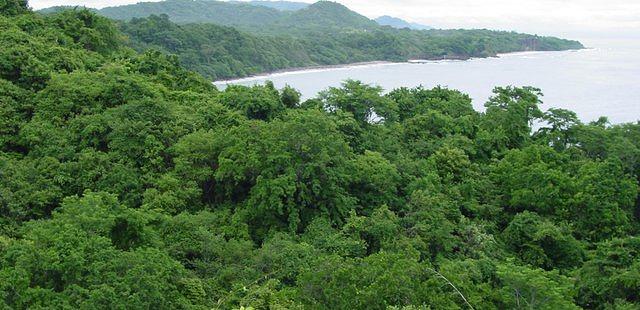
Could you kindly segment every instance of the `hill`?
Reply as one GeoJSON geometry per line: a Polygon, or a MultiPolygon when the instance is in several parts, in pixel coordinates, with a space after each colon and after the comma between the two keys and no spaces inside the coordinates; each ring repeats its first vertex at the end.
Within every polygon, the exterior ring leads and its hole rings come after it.
{"type": "Polygon", "coordinates": [[[99,14],[115,19],[126,20],[154,15],[167,15],[172,21],[180,24],[193,23],[210,23],[228,26],[233,26],[250,32],[276,34],[285,33],[294,35],[303,32],[322,30],[344,31],[370,29],[374,28],[378,25],[368,18],[350,10],[344,6],[335,2],[327,1],[320,1],[297,10],[283,11],[273,7],[291,6],[290,2],[278,3],[265,6],[265,3],[226,2],[203,0],[169,0],[165,1],[141,3],[130,5],[106,8],[99,10],[99,14]]]}
{"type": "Polygon", "coordinates": [[[274,6],[286,6],[292,4],[287,2],[268,6],[243,2],[228,2],[204,0],[168,0],[159,2],[145,2],[136,4],[105,8],[98,11],[102,15],[110,18],[127,21],[133,18],[139,18],[151,15],[167,15],[173,22],[181,24],[194,23],[211,23],[220,25],[231,26],[257,33],[284,33],[295,34],[302,32],[331,29],[337,31],[370,29],[376,27],[376,23],[338,3],[327,1],[321,1],[294,11],[284,11],[274,8],[274,6]]]}
{"type": "Polygon", "coordinates": [[[294,12],[290,15],[283,18],[283,20],[279,21],[278,26],[292,27],[298,29],[314,30],[315,29],[341,29],[342,31],[371,29],[376,28],[377,24],[368,18],[349,9],[345,6],[336,2],[328,1],[319,1],[303,9],[294,12]]]}
{"type": "MultiPolygon", "coordinates": [[[[151,47],[177,55],[183,65],[213,80],[239,77],[289,68],[324,65],[332,65],[371,61],[406,61],[410,59],[465,59],[471,57],[485,57],[508,52],[531,50],[557,50],[583,47],[579,42],[507,32],[480,30],[435,30],[425,31],[401,30],[376,26],[366,31],[349,30],[345,27],[333,31],[328,25],[294,29],[280,28],[271,35],[257,34],[215,24],[174,24],[167,15],[155,16],[147,18],[136,18],[128,22],[119,22],[120,29],[129,36],[131,46],[141,52],[151,47]]],[[[297,16],[309,15],[307,27],[325,18],[311,13],[315,11],[305,12],[297,16]]],[[[364,22],[362,26],[369,27],[369,23],[364,22]]]]}
{"type": "Polygon", "coordinates": [[[43,14],[50,14],[57,13],[68,10],[81,9],[85,9],[93,12],[97,12],[97,10],[95,9],[82,6],[52,6],[54,7],[50,7],[38,10],[37,12],[43,14]]]}
{"type": "MultiPolygon", "coordinates": [[[[575,113],[560,109],[541,110],[541,90],[531,87],[496,87],[483,112],[474,110],[470,96],[448,88],[399,88],[385,93],[381,88],[350,80],[303,102],[294,88],[277,89],[270,83],[248,87],[231,85],[222,92],[201,76],[182,67],[177,57],[150,50],[138,53],[125,46],[126,40],[113,21],[86,10],[67,10],[47,15],[31,13],[24,1],[5,1],[0,5],[0,233],[0,309],[573,309],[639,309],[640,223],[638,216],[638,181],[640,177],[640,123],[610,126],[605,119],[583,124],[575,113]]],[[[181,29],[164,18],[138,21],[160,31],[156,35],[139,26],[138,36],[177,45],[188,39],[171,36],[181,29]]],[[[517,40],[523,37],[488,32],[477,35],[517,40]]],[[[233,37],[240,35],[225,27],[215,30],[233,37]]],[[[448,33],[465,43],[468,34],[448,33]]],[[[233,42],[208,48],[236,48],[233,42]]],[[[442,42],[456,47],[456,40],[442,42]]]]}
{"type": "Polygon", "coordinates": [[[407,28],[415,30],[426,30],[433,29],[433,27],[428,26],[416,23],[411,23],[399,18],[393,17],[386,15],[374,19],[378,24],[384,26],[390,26],[398,29],[407,28]]]}
{"type": "Polygon", "coordinates": [[[213,80],[245,76],[287,68],[315,65],[305,47],[299,41],[289,38],[265,36],[256,36],[243,32],[231,27],[211,24],[195,24],[179,25],[170,21],[166,15],[157,16],[153,15],[147,18],[135,18],[128,22],[119,23],[121,31],[129,36],[130,46],[139,51],[144,51],[150,48],[158,49],[167,53],[177,55],[183,65],[213,80]]]}
{"type": "MultiPolygon", "coordinates": [[[[372,61],[406,61],[410,59],[462,59],[493,56],[499,53],[534,50],[558,50],[583,48],[579,42],[517,33],[482,30],[437,30],[421,31],[384,27],[338,3],[327,1],[320,1],[300,10],[283,12],[275,9],[241,3],[195,0],[171,0],[163,2],[146,3],[103,9],[98,13],[122,19],[118,24],[123,32],[129,36],[129,45],[141,52],[151,47],[177,56],[183,65],[213,80],[239,77],[290,68],[325,65],[333,65],[372,61]],[[167,12],[164,14],[146,16],[150,13],[167,12]]],[[[48,10],[52,12],[67,9],[60,7],[48,10]]]]}
{"type": "Polygon", "coordinates": [[[310,4],[301,2],[279,1],[248,1],[247,3],[252,5],[263,6],[276,9],[282,11],[296,11],[308,7],[310,4]]]}
{"type": "Polygon", "coordinates": [[[174,22],[183,24],[186,23],[213,23],[221,25],[259,28],[265,25],[271,24],[283,18],[284,13],[276,9],[262,6],[257,6],[242,2],[232,2],[197,0],[167,0],[159,2],[142,2],[136,4],[104,8],[98,11],[101,15],[114,19],[123,20],[166,14],[174,22]]]}

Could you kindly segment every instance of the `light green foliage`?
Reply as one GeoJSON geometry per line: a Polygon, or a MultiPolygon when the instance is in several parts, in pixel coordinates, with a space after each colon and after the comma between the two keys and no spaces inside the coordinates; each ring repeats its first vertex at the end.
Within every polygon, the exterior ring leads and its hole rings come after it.
{"type": "Polygon", "coordinates": [[[335,257],[328,257],[301,274],[298,279],[299,286],[298,293],[305,304],[314,309],[330,308],[337,309],[362,309],[369,308],[384,309],[388,306],[400,305],[416,303],[421,305],[424,298],[426,288],[420,279],[426,275],[419,263],[415,260],[397,254],[377,253],[364,258],[343,261],[335,257]]]}
{"type": "Polygon", "coordinates": [[[520,309],[518,308],[533,309],[581,309],[571,302],[572,290],[572,282],[570,278],[560,275],[557,271],[549,272],[545,272],[540,269],[534,269],[527,267],[521,267],[508,263],[506,264],[497,266],[497,275],[500,282],[503,286],[500,292],[502,300],[505,308],[520,309]]]}
{"type": "Polygon", "coordinates": [[[4,47],[0,52],[0,77],[26,89],[41,89],[55,71],[69,72],[80,69],[95,69],[96,65],[102,60],[100,55],[92,51],[77,49],[73,39],[59,29],[56,29],[51,20],[35,15],[20,15],[11,19],[0,16],[0,42],[4,47]]]}
{"type": "MultiPolygon", "coordinates": [[[[366,256],[367,246],[367,242],[361,238],[360,234],[356,233],[354,225],[349,226],[345,226],[342,230],[338,230],[332,227],[331,222],[325,218],[319,217],[308,225],[304,234],[302,240],[312,245],[316,248],[332,254],[336,254],[345,257],[361,257],[366,256]]],[[[352,223],[351,217],[348,222],[352,223]]]]}
{"type": "MultiPolygon", "coordinates": [[[[335,3],[320,3],[301,13],[307,16],[294,31],[295,39],[255,38],[230,28],[207,25],[176,26],[162,16],[120,24],[131,36],[179,53],[173,57],[153,49],[140,54],[123,46],[122,35],[111,21],[79,8],[44,16],[26,11],[22,1],[0,1],[0,120],[0,308],[15,309],[501,309],[636,309],[639,303],[638,176],[640,169],[640,123],[610,126],[605,119],[583,125],[571,111],[553,109],[543,114],[539,108],[541,92],[534,88],[497,88],[484,113],[475,112],[467,95],[443,87],[384,90],[354,80],[300,103],[300,93],[290,87],[279,90],[271,83],[249,87],[233,86],[220,92],[204,78],[180,65],[192,59],[191,68],[210,60],[210,76],[239,75],[287,65],[273,51],[310,47],[314,62],[325,63],[369,58],[360,52],[364,46],[378,57],[408,57],[402,51],[428,49],[427,55],[474,55],[521,47],[521,35],[479,31],[436,31],[422,34],[376,27],[347,35],[338,31],[332,38],[304,33],[326,24],[326,29],[347,26],[329,16],[355,21],[351,30],[369,26],[367,20],[354,16],[335,3]],[[546,122],[533,134],[532,121],[546,122]],[[419,48],[406,43],[425,39],[419,48]],[[204,58],[188,53],[197,48],[204,58]],[[253,53],[241,50],[253,45],[253,53]]],[[[195,1],[172,0],[156,4],[179,8],[195,1]]]]}
{"type": "Polygon", "coordinates": [[[516,212],[524,210],[533,211],[543,215],[555,215],[561,217],[569,218],[571,213],[572,195],[576,191],[574,183],[569,174],[564,171],[569,157],[546,146],[533,145],[523,149],[510,151],[504,157],[494,168],[494,178],[502,194],[503,206],[508,209],[514,208],[516,212]]]}
{"type": "Polygon", "coordinates": [[[176,284],[189,276],[184,267],[157,248],[156,235],[147,227],[154,214],[138,212],[121,207],[113,195],[86,193],[84,198],[67,198],[51,220],[32,222],[24,226],[22,239],[11,242],[3,253],[0,274],[5,281],[1,285],[3,300],[9,304],[20,308],[43,307],[98,307],[117,308],[125,306],[132,307],[187,307],[192,303],[183,292],[184,288],[176,284]]]}

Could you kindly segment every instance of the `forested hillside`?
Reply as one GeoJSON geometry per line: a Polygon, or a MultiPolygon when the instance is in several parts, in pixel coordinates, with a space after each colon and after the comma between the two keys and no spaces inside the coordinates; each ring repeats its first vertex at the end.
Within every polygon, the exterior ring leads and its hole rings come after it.
{"type": "MultiPolygon", "coordinates": [[[[471,57],[487,57],[502,53],[533,50],[562,50],[584,48],[580,42],[549,37],[542,37],[518,33],[483,30],[440,30],[420,31],[383,26],[335,2],[321,1],[296,10],[279,10],[256,3],[225,2],[204,0],[168,0],[159,2],[148,2],[102,9],[97,13],[119,20],[119,29],[129,37],[128,45],[140,52],[150,48],[177,55],[182,65],[213,80],[243,77],[255,74],[300,67],[335,65],[374,61],[394,61],[401,62],[413,59],[467,59],[471,57]]],[[[72,7],[55,7],[41,11],[48,14],[66,10],[79,10],[72,7]]],[[[296,3],[274,2],[274,6],[295,7],[296,3]]]]}
{"type": "Polygon", "coordinates": [[[62,308],[123,309],[377,309],[579,309],[634,309],[640,307],[640,258],[638,180],[640,169],[640,123],[610,126],[605,119],[583,125],[571,111],[557,109],[541,110],[540,91],[534,88],[497,88],[484,113],[474,111],[469,96],[446,88],[395,89],[384,95],[381,89],[350,80],[303,103],[295,89],[276,90],[272,84],[216,90],[209,81],[180,67],[178,58],[153,51],[138,54],[124,45],[126,39],[111,21],[83,9],[44,16],[30,12],[20,0],[0,5],[0,308],[15,309],[62,308]],[[542,124],[532,132],[532,122],[542,124]]]}
{"type": "Polygon", "coordinates": [[[559,50],[583,47],[579,42],[549,37],[541,37],[517,33],[482,30],[433,30],[428,32],[396,29],[379,27],[367,32],[339,32],[318,30],[298,34],[295,38],[285,34],[277,35],[254,35],[228,27],[209,24],[192,24],[180,25],[172,23],[166,15],[136,18],[128,22],[120,22],[120,29],[130,38],[130,45],[139,51],[152,47],[178,56],[183,65],[213,80],[244,76],[288,68],[323,65],[332,65],[382,60],[391,61],[405,61],[411,59],[465,59],[471,57],[486,57],[502,53],[527,50],[559,50]]]}
{"type": "Polygon", "coordinates": [[[14,309],[55,308],[338,309],[509,309],[525,307],[536,309],[632,309],[640,307],[638,277],[640,262],[638,179],[640,171],[640,123],[610,126],[605,119],[583,125],[573,112],[557,109],[541,110],[540,91],[534,88],[497,88],[484,113],[473,110],[469,96],[450,89],[397,89],[383,95],[381,89],[350,80],[303,103],[294,89],[277,90],[270,84],[252,87],[231,86],[221,93],[202,77],[181,68],[176,57],[152,51],[138,54],[124,46],[125,38],[112,22],[83,9],[45,16],[32,13],[17,1],[3,4],[0,19],[0,237],[0,307],[14,309]],[[530,124],[541,123],[534,133],[530,124]]]}
{"type": "Polygon", "coordinates": [[[120,23],[120,28],[129,38],[129,45],[139,51],[144,51],[149,48],[153,48],[177,55],[181,63],[186,67],[198,72],[212,80],[244,76],[287,68],[308,66],[317,64],[313,59],[306,46],[300,41],[283,37],[263,37],[253,36],[239,31],[234,28],[209,24],[192,24],[180,26],[169,21],[166,15],[135,19],[127,23],[120,23]]]}
{"type": "Polygon", "coordinates": [[[374,28],[378,25],[373,21],[335,2],[327,1],[321,1],[297,10],[279,10],[271,6],[258,5],[242,2],[227,2],[208,0],[168,0],[159,2],[145,2],[129,5],[104,8],[99,13],[110,18],[128,21],[133,18],[143,18],[152,15],[168,15],[172,21],[182,24],[189,23],[211,23],[236,27],[258,33],[272,32],[291,32],[307,30],[329,29],[344,30],[361,30],[374,28]]]}
{"type": "Polygon", "coordinates": [[[247,3],[254,5],[269,7],[283,11],[294,11],[306,8],[310,4],[303,2],[278,1],[270,1],[267,0],[263,1],[247,1],[247,3]]]}
{"type": "Polygon", "coordinates": [[[172,21],[179,23],[213,23],[221,25],[233,26],[256,27],[273,23],[287,14],[276,9],[262,6],[258,6],[240,2],[231,2],[200,0],[167,0],[159,2],[143,2],[135,4],[114,7],[110,7],[99,10],[99,14],[113,19],[128,20],[135,18],[142,18],[151,15],[158,15],[165,14],[171,16],[172,21]]]}

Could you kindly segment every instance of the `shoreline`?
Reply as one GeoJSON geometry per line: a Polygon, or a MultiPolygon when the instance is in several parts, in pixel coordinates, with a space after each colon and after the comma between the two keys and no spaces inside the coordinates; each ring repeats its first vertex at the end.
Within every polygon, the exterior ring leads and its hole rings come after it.
{"type": "Polygon", "coordinates": [[[287,75],[300,73],[319,72],[341,69],[368,67],[390,65],[413,64],[424,64],[446,62],[461,62],[482,59],[500,58],[506,56],[513,56],[554,52],[573,52],[590,49],[588,47],[583,49],[574,49],[554,51],[518,51],[498,54],[485,57],[456,57],[448,58],[444,57],[427,59],[410,59],[406,61],[395,62],[391,61],[376,61],[360,62],[332,65],[322,65],[302,67],[297,67],[270,71],[245,77],[227,79],[212,81],[213,85],[226,85],[259,79],[261,78],[287,75]]]}
{"type": "Polygon", "coordinates": [[[343,64],[329,65],[320,65],[301,67],[296,67],[265,72],[245,77],[234,78],[221,80],[217,80],[212,82],[214,84],[219,84],[232,82],[236,82],[246,80],[251,80],[264,77],[282,75],[303,72],[318,72],[328,70],[336,69],[351,68],[373,66],[396,64],[406,63],[404,62],[378,61],[370,61],[368,62],[359,62],[343,64]]]}

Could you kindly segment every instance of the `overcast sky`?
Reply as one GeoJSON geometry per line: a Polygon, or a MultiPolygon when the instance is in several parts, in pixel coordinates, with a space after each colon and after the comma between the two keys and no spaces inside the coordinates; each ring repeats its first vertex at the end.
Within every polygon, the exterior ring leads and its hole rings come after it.
{"type": "MultiPolygon", "coordinates": [[[[548,35],[570,35],[584,37],[594,33],[623,34],[640,34],[640,0],[337,0],[341,3],[362,14],[372,18],[382,15],[390,15],[441,28],[483,28],[511,30],[548,35]]],[[[86,1],[70,0],[30,0],[30,5],[36,9],[59,5],[81,5],[98,8],[139,2],[139,0],[90,0],[86,1]]],[[[315,2],[312,0],[300,0],[300,2],[315,2]]]]}

